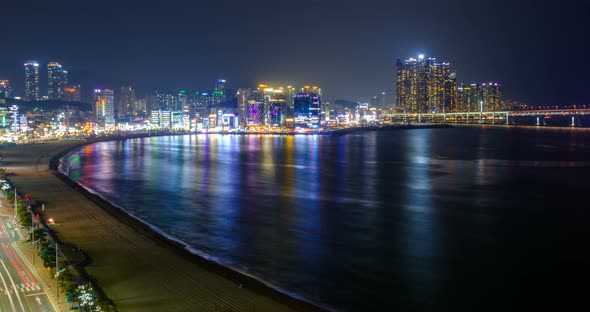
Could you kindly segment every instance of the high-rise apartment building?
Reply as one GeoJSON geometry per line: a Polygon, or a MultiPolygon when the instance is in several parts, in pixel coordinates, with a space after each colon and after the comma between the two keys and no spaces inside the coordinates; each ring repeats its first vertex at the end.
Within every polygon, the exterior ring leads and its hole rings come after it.
{"type": "Polygon", "coordinates": [[[35,61],[28,61],[24,64],[25,70],[25,100],[27,101],[40,100],[39,85],[39,64],[35,61]]]}
{"type": "Polygon", "coordinates": [[[413,113],[440,113],[449,112],[456,108],[456,79],[455,74],[451,72],[450,64],[445,62],[437,63],[435,58],[427,58],[421,53],[417,59],[411,58],[402,62],[399,58],[396,64],[396,81],[397,101],[398,109],[404,112],[413,113]]]}
{"type": "Polygon", "coordinates": [[[3,99],[11,97],[12,91],[11,85],[9,80],[0,80],[0,98],[3,99]]]}
{"type": "Polygon", "coordinates": [[[487,83],[483,83],[481,86],[481,97],[483,109],[485,111],[500,111],[506,109],[502,105],[502,100],[501,102],[502,94],[501,85],[496,82],[491,82],[487,83]]]}
{"type": "Polygon", "coordinates": [[[458,100],[458,112],[472,112],[480,110],[480,97],[479,86],[476,84],[465,85],[461,84],[458,88],[457,96],[458,100]]]}
{"type": "MultiPolygon", "coordinates": [[[[179,98],[177,95],[167,92],[156,91],[157,105],[158,103],[158,109],[169,111],[178,110],[180,110],[180,103],[179,98]]],[[[151,109],[154,110],[154,108],[151,109]]]]}
{"type": "Polygon", "coordinates": [[[115,123],[115,115],[114,94],[113,90],[107,89],[95,89],[94,92],[93,111],[98,125],[106,127],[113,126],[115,123]]]}
{"type": "Polygon", "coordinates": [[[490,83],[463,85],[460,85],[457,90],[458,106],[458,111],[463,112],[494,111],[500,111],[506,109],[502,103],[502,96],[501,85],[496,82],[488,82],[490,83]]]}
{"type": "Polygon", "coordinates": [[[134,115],[135,95],[135,89],[131,86],[122,86],[120,91],[117,108],[117,117],[128,117],[134,115]]]}
{"type": "Polygon", "coordinates": [[[51,62],[47,64],[48,78],[48,98],[51,100],[63,100],[64,90],[67,85],[67,71],[63,69],[62,65],[57,62],[51,62]]]}

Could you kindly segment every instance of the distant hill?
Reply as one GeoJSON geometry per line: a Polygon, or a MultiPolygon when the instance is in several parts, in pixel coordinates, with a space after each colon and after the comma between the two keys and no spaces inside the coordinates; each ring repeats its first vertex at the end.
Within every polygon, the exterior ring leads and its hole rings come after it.
{"type": "Polygon", "coordinates": [[[338,99],[340,100],[335,100],[334,103],[336,105],[342,107],[342,109],[346,108],[351,109],[357,108],[356,107],[358,103],[353,101],[338,99]]]}
{"type": "Polygon", "coordinates": [[[58,110],[64,106],[76,107],[81,111],[91,111],[93,106],[89,103],[56,100],[34,101],[25,101],[21,100],[7,99],[5,104],[8,106],[15,104],[19,107],[21,111],[30,111],[36,108],[42,109],[46,111],[58,110]]]}

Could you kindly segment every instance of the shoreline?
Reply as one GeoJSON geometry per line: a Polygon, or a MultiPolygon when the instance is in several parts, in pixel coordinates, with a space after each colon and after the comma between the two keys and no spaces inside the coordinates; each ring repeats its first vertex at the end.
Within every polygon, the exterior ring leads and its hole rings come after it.
{"type": "MultiPolygon", "coordinates": [[[[111,215],[137,232],[150,238],[169,245],[171,251],[180,255],[212,272],[241,284],[262,295],[287,305],[294,308],[298,311],[329,311],[334,309],[310,301],[295,294],[290,294],[259,279],[246,273],[206,258],[189,250],[186,245],[179,241],[167,237],[153,228],[153,226],[129,214],[121,208],[114,205],[102,197],[90,191],[58,170],[59,160],[69,153],[86,145],[97,143],[101,141],[87,143],[73,146],[64,150],[53,157],[50,161],[50,169],[54,175],[76,191],[82,194],[90,201],[97,205],[111,215]]],[[[122,138],[116,140],[123,140],[131,138],[122,138]]],[[[105,141],[112,141],[112,139],[104,140],[105,141]]]]}
{"type": "MultiPolygon", "coordinates": [[[[82,248],[90,260],[83,268],[81,274],[93,281],[96,289],[115,303],[120,311],[325,311],[329,309],[278,291],[256,279],[195,255],[178,244],[170,241],[117,208],[111,207],[97,198],[92,199],[84,195],[85,190],[68,178],[56,176],[47,165],[51,159],[58,159],[73,149],[95,142],[57,141],[47,144],[26,144],[0,148],[6,166],[11,175],[11,180],[21,193],[30,193],[36,201],[46,204],[46,215],[55,219],[57,224],[49,226],[60,241],[68,245],[82,248]]],[[[100,141],[112,140],[114,138],[105,138],[100,141]]]]}
{"type": "MultiPolygon", "coordinates": [[[[114,302],[123,311],[160,311],[164,310],[185,311],[203,310],[210,311],[319,311],[336,310],[328,305],[319,304],[265,282],[238,270],[221,264],[190,251],[185,244],[167,237],[150,226],[83,187],[58,170],[60,159],[72,151],[93,143],[156,136],[187,135],[183,133],[163,133],[159,134],[146,134],[120,135],[82,140],[57,140],[46,143],[34,143],[1,147],[2,155],[6,153],[7,169],[15,174],[12,180],[21,192],[31,193],[36,200],[46,203],[51,214],[60,224],[51,227],[58,240],[68,244],[83,247],[89,261],[80,270],[83,276],[93,281],[98,291],[114,302]],[[159,285],[147,286],[140,275],[150,275],[152,270],[161,270],[161,266],[174,268],[158,277],[159,285]],[[142,258],[149,252],[160,261],[156,264],[142,258]],[[189,285],[180,279],[191,276],[189,285]],[[216,289],[213,298],[208,298],[212,288],[216,289]],[[198,285],[201,289],[193,290],[198,285]],[[152,306],[151,301],[158,301],[152,306]]],[[[380,129],[354,128],[349,132],[399,129],[434,128],[451,128],[447,125],[404,125],[380,129]]]]}

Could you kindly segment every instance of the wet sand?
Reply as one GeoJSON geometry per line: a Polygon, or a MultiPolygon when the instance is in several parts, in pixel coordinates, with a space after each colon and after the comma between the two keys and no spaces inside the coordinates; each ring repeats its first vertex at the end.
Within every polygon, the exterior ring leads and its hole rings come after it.
{"type": "Polygon", "coordinates": [[[60,179],[49,168],[50,159],[67,149],[80,144],[80,141],[56,141],[45,144],[27,144],[0,148],[7,172],[14,174],[9,177],[21,194],[28,193],[35,199],[45,204],[47,217],[55,218],[57,224],[52,226],[61,241],[84,249],[92,261],[85,269],[121,311],[319,311],[323,309],[275,291],[255,280],[192,254],[152,231],[146,226],[95,196],[77,188],[66,179],[60,179]]]}

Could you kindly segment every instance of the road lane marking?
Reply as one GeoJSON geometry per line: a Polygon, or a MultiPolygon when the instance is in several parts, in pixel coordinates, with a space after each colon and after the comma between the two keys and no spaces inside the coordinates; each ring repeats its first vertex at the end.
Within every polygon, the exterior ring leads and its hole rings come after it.
{"type": "MultiPolygon", "coordinates": [[[[3,260],[1,258],[0,260],[0,264],[1,262],[2,266],[7,273],[8,278],[10,281],[15,291],[15,295],[23,311],[25,310],[24,306],[20,298],[20,296],[16,290],[17,287],[16,286],[11,276],[8,272],[8,270],[3,260]]],[[[17,310],[15,309],[14,309],[15,311],[17,310]]]]}
{"type": "Polygon", "coordinates": [[[7,244],[14,255],[18,262],[24,270],[24,271],[29,278],[29,283],[26,284],[32,283],[34,286],[36,283],[36,282],[32,276],[32,275],[22,261],[18,256],[17,253],[12,246],[12,244],[7,244]]]}
{"type": "MultiPolygon", "coordinates": [[[[6,247],[4,243],[2,243],[2,247],[4,250],[7,256],[7,257],[12,264],[14,268],[15,268],[17,272],[21,277],[24,282],[27,282],[25,277],[24,277],[22,273],[19,269],[16,263],[12,257],[12,256],[6,247]]],[[[14,283],[13,284],[14,286],[14,283]]],[[[15,287],[16,289],[16,286],[15,287]]]]}
{"type": "Polygon", "coordinates": [[[29,297],[34,296],[43,295],[46,293],[42,292],[40,293],[26,294],[25,296],[29,297]]]}
{"type": "MultiPolygon", "coordinates": [[[[17,310],[16,309],[14,303],[12,299],[12,297],[8,290],[8,287],[3,276],[1,272],[0,273],[0,277],[4,286],[4,287],[6,290],[6,294],[8,297],[13,311],[17,310]]],[[[8,272],[7,273],[8,275],[8,272]]]]}

